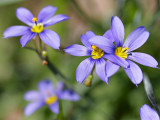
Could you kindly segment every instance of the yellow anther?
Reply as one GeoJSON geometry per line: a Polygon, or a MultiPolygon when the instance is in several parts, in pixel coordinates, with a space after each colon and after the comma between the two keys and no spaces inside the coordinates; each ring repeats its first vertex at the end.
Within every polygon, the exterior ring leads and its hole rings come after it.
{"type": "Polygon", "coordinates": [[[45,100],[46,104],[50,104],[48,105],[55,103],[58,99],[56,95],[52,95],[54,96],[49,97],[45,100]]]}
{"type": "Polygon", "coordinates": [[[37,17],[34,17],[32,20],[33,22],[37,22],[38,21],[37,17]]]}
{"type": "Polygon", "coordinates": [[[122,48],[123,47],[118,47],[115,51],[115,55],[117,55],[117,56],[122,58],[125,59],[129,56],[128,55],[127,53],[129,49],[128,47],[122,48]]]}
{"type": "Polygon", "coordinates": [[[95,50],[98,48],[94,45],[92,45],[92,49],[95,50]]]}
{"type": "Polygon", "coordinates": [[[37,23],[39,24],[34,24],[31,29],[32,32],[39,33],[43,31],[44,29],[44,27],[42,23],[37,23]]]}
{"type": "Polygon", "coordinates": [[[91,54],[93,59],[97,59],[101,58],[104,54],[103,50],[102,50],[94,45],[92,45],[93,52],[92,50],[91,54]]]}

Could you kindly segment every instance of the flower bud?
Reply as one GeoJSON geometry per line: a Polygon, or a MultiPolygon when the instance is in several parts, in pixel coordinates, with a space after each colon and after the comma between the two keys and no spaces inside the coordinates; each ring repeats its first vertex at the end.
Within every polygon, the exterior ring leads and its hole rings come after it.
{"type": "Polygon", "coordinates": [[[42,63],[44,66],[48,64],[49,63],[45,60],[43,60],[42,63]]]}
{"type": "Polygon", "coordinates": [[[90,74],[89,76],[88,74],[88,76],[85,80],[83,84],[87,87],[91,87],[93,77],[94,76],[90,74]]]}
{"type": "Polygon", "coordinates": [[[45,57],[48,55],[47,51],[43,50],[42,52],[42,56],[45,57]]]}

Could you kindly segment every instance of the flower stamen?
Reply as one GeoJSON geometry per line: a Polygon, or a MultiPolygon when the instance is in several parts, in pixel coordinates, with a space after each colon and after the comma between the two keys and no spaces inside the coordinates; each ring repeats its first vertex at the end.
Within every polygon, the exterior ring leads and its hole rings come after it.
{"type": "Polygon", "coordinates": [[[122,48],[123,47],[120,47],[116,48],[115,52],[115,56],[116,54],[117,56],[122,58],[125,59],[128,57],[128,52],[129,48],[128,47],[122,48]]]}
{"type": "Polygon", "coordinates": [[[39,24],[34,24],[31,29],[32,32],[39,33],[43,31],[44,29],[44,27],[42,23],[37,23],[39,24]]]}
{"type": "Polygon", "coordinates": [[[93,52],[92,50],[91,54],[93,59],[97,59],[101,58],[104,54],[103,50],[102,50],[96,46],[94,45],[92,45],[93,52]]]}
{"type": "Polygon", "coordinates": [[[49,105],[55,103],[58,99],[59,98],[55,95],[49,97],[45,100],[46,104],[48,104],[49,105]]]}
{"type": "Polygon", "coordinates": [[[35,17],[31,20],[35,23],[38,21],[37,17],[35,17]]]}

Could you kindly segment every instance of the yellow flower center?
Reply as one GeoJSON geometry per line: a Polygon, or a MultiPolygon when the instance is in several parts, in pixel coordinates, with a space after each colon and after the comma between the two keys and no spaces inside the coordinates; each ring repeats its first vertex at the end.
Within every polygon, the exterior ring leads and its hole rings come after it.
{"type": "Polygon", "coordinates": [[[33,22],[37,22],[38,21],[37,17],[34,17],[32,20],[33,22]]]}
{"type": "Polygon", "coordinates": [[[44,29],[44,27],[42,23],[37,23],[39,24],[34,24],[31,29],[32,32],[39,33],[43,31],[44,29]]]}
{"type": "Polygon", "coordinates": [[[59,98],[55,95],[49,97],[45,100],[46,104],[48,104],[49,105],[55,103],[58,99],[59,98]]]}
{"type": "Polygon", "coordinates": [[[104,54],[103,50],[102,50],[94,45],[92,45],[93,52],[92,50],[91,54],[93,59],[97,59],[101,58],[104,54]]]}
{"type": "Polygon", "coordinates": [[[117,47],[115,51],[115,55],[117,55],[117,56],[122,58],[125,59],[129,56],[128,55],[127,53],[129,48],[128,47],[122,48],[123,47],[119,47],[118,48],[117,47]]]}

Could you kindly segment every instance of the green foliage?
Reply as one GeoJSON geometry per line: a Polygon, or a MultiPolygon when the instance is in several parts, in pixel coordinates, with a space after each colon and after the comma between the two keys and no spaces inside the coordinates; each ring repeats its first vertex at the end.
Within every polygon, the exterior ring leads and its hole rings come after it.
{"type": "Polygon", "coordinates": [[[24,1],[25,0],[0,0],[0,6],[5,5],[12,4],[24,1]]]}

